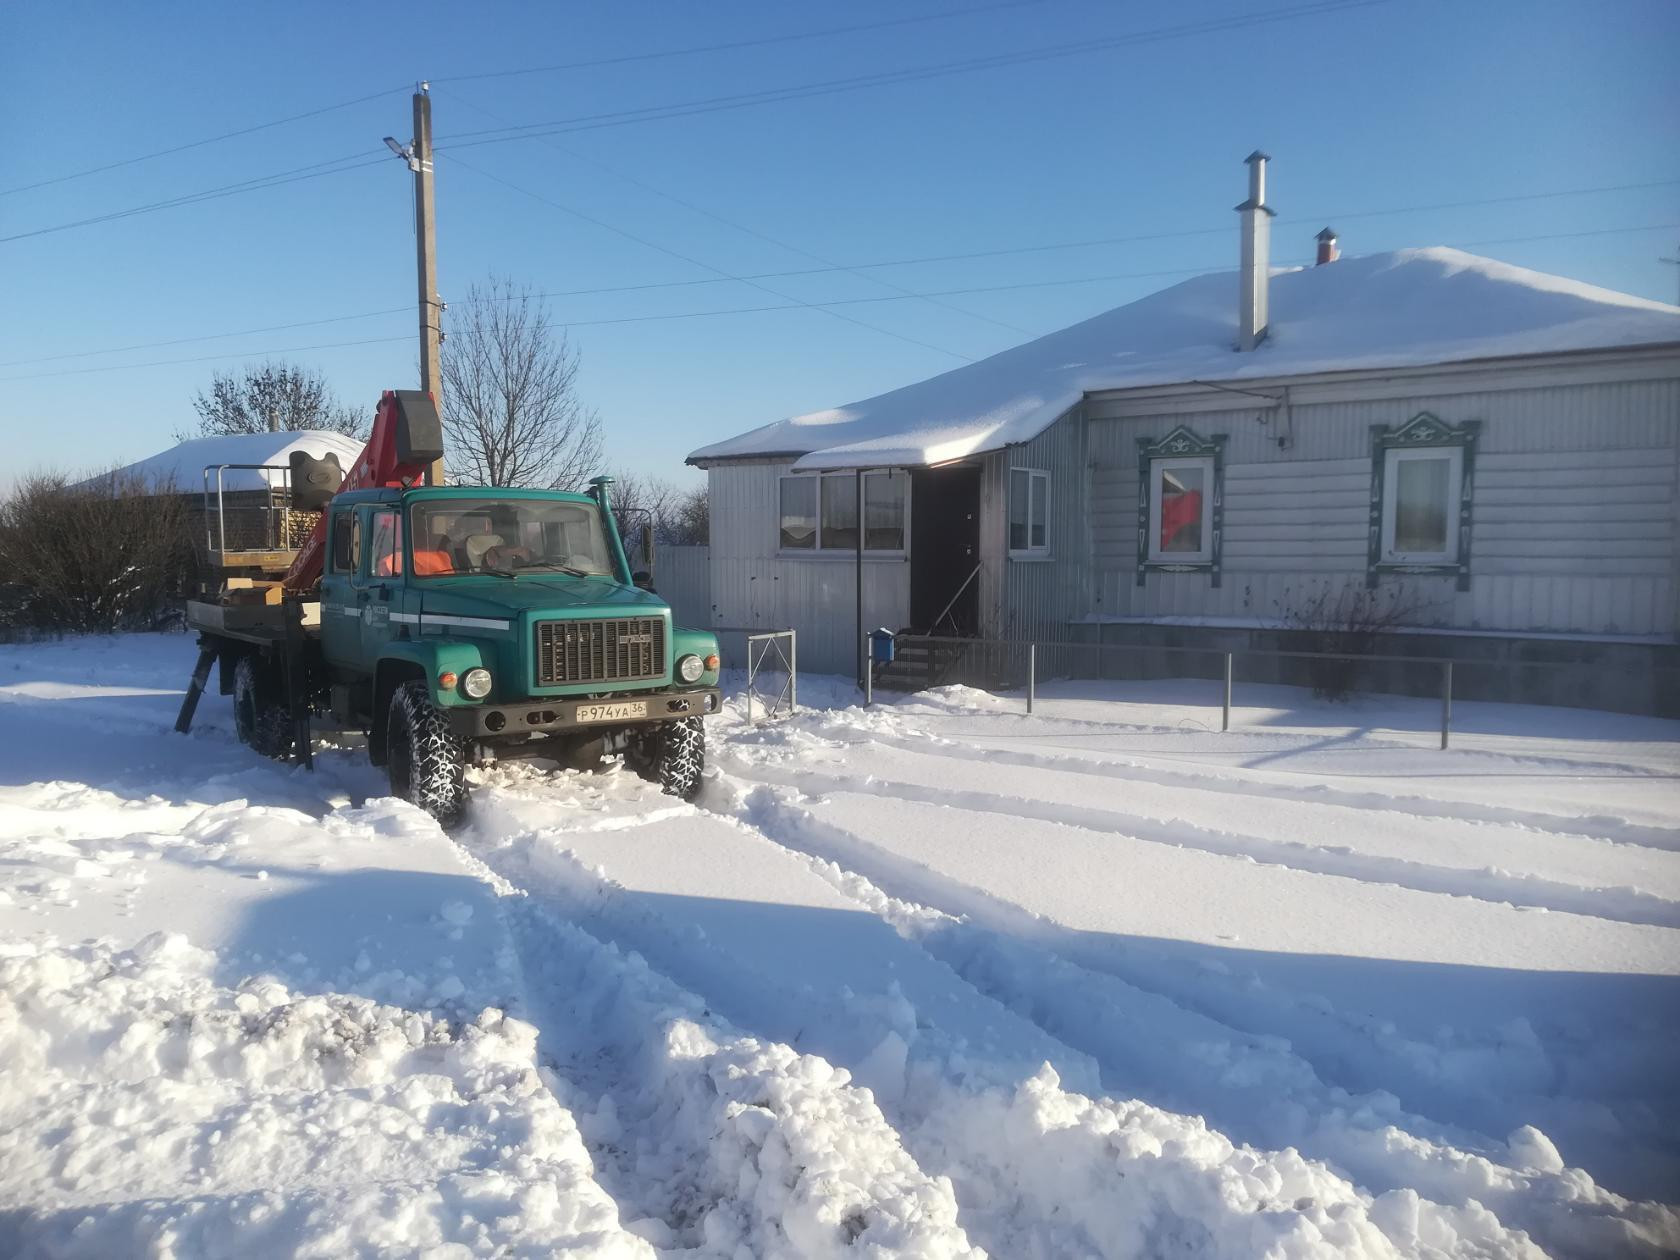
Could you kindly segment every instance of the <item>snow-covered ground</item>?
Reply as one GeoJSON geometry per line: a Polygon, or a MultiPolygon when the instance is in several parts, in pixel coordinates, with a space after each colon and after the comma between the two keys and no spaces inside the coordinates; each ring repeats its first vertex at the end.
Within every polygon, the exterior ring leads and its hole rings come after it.
{"type": "Polygon", "coordinates": [[[711,725],[714,772],[697,806],[679,804],[616,768],[580,775],[517,762],[476,773],[469,824],[452,837],[383,791],[358,749],[322,747],[314,775],[262,761],[234,744],[226,700],[208,697],[190,738],[169,731],[192,655],[183,637],[146,636],[0,648],[0,1255],[359,1255],[364,1254],[789,1257],[1657,1256],[1680,1245],[1680,724],[1592,713],[1461,704],[1451,752],[1435,750],[1429,703],[1382,698],[1329,707],[1283,689],[1248,688],[1236,731],[1220,735],[1207,683],[1047,686],[1030,718],[1018,700],[955,688],[864,711],[842,686],[801,685],[827,705],[755,730],[732,708],[711,725]]]}

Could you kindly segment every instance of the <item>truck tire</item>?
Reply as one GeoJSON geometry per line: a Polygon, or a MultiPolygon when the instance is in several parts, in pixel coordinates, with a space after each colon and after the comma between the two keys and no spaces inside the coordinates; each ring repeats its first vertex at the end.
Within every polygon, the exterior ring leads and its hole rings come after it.
{"type": "Polygon", "coordinates": [[[240,657],[235,666],[234,681],[234,712],[237,738],[260,755],[282,760],[290,759],[293,751],[294,729],[290,714],[279,698],[279,688],[271,670],[255,655],[248,654],[240,657]]]}
{"type": "Polygon", "coordinates": [[[391,793],[423,809],[446,828],[455,826],[463,818],[468,794],[464,776],[468,745],[450,730],[442,712],[433,704],[425,682],[417,680],[400,684],[392,694],[387,726],[387,767],[391,793]]]}
{"type": "Polygon", "coordinates": [[[686,801],[692,801],[700,792],[704,767],[705,735],[703,720],[698,716],[662,724],[651,731],[637,736],[631,744],[632,764],[644,777],[658,784],[663,792],[686,801]]]}

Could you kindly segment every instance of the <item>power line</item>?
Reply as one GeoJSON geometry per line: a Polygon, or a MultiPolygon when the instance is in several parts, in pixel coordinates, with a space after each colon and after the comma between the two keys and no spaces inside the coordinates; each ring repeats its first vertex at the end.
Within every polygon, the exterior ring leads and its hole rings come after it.
{"type": "MultiPolygon", "coordinates": [[[[550,137],[535,137],[544,145],[575,160],[592,166],[645,191],[742,233],[820,264],[826,268],[850,273],[906,296],[916,296],[908,289],[882,277],[870,276],[858,269],[845,266],[694,203],[635,176],[561,145],[550,137]]],[[[1031,331],[1013,324],[974,312],[936,298],[923,298],[934,306],[1029,337],[1031,331]]],[[[493,112],[466,100],[455,93],[448,93],[451,98],[489,117],[497,117],[493,112]]]]}
{"type": "Polygon", "coordinates": [[[364,157],[372,151],[366,151],[289,170],[107,213],[0,237],[0,244],[16,241],[221,198],[364,168],[387,159],[385,153],[356,163],[353,158],[364,157]]]}
{"type": "MultiPolygon", "coordinates": [[[[744,314],[898,300],[959,296],[1137,279],[1216,274],[1233,269],[1227,265],[1117,273],[904,293],[899,297],[874,297],[757,307],[728,308],[663,315],[649,315],[586,321],[561,321],[568,327],[695,318],[711,315],[744,314]]],[[[399,314],[412,314],[412,307],[406,306],[244,330],[55,355],[0,363],[1,368],[136,351],[399,314]]],[[[1674,230],[1680,223],[1616,227],[1458,242],[1454,249],[1561,239],[1674,230]]],[[[544,291],[530,295],[538,299],[590,296],[738,282],[736,277],[721,276],[707,279],[544,291]]],[[[828,269],[811,269],[804,271],[760,273],[739,277],[743,280],[819,274],[828,269]]],[[[286,353],[282,350],[245,352],[250,356],[286,353]]],[[[1280,264],[1307,266],[1313,260],[1304,258],[1296,264],[1280,264]]],[[[154,364],[125,365],[144,368],[154,364]]],[[[197,360],[171,360],[165,362],[191,362],[197,360]]],[[[860,266],[901,264],[857,264],[860,266]]],[[[221,357],[243,357],[232,353],[221,357]]],[[[374,344],[355,342],[335,344],[374,344]]]]}
{"type": "Polygon", "coordinates": [[[871,88],[1054,59],[1191,36],[1235,30],[1280,21],[1316,16],[1385,3],[1389,0],[1316,0],[1289,8],[1200,21],[1117,36],[871,74],[765,90],[462,133],[444,139],[437,151],[507,142],[518,139],[699,114],[871,88]]]}
{"type": "Polygon", "coordinates": [[[163,157],[322,115],[385,97],[406,90],[406,84],[344,101],[213,136],[126,158],[28,184],[0,190],[1,197],[54,185],[163,157]]]}
{"type": "MultiPolygon", "coordinates": [[[[614,233],[634,242],[708,271],[726,279],[740,282],[784,300],[799,303],[799,299],[758,282],[741,277],[633,233],[612,223],[595,217],[504,179],[456,157],[453,162],[484,177],[572,216],[614,233]]],[[[847,315],[811,304],[800,303],[814,309],[822,309],[834,317],[884,335],[950,356],[972,362],[973,357],[916,338],[874,325],[847,315]]]]}
{"type": "Polygon", "coordinates": [[[681,48],[621,55],[540,66],[434,78],[431,83],[447,82],[454,83],[612,66],[652,60],[765,46],[945,20],[1041,4],[1045,0],[1009,0],[1009,2],[809,31],[681,48]]]}
{"type": "Polygon", "coordinates": [[[399,314],[412,315],[415,307],[411,304],[402,307],[247,329],[231,332],[170,339],[97,350],[73,352],[31,359],[0,362],[0,368],[23,366],[69,359],[123,353],[286,330],[399,314]]]}
{"type": "Polygon", "coordinates": [[[153,361],[143,363],[86,367],[0,378],[0,382],[7,382],[132,370],[164,366],[200,363],[232,358],[255,358],[339,348],[412,341],[412,334],[399,336],[260,350],[236,351],[195,357],[153,361]]]}

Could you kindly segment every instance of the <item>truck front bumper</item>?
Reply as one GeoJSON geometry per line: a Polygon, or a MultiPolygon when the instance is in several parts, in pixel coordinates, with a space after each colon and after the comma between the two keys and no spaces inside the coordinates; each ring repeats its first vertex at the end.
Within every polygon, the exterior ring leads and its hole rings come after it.
{"type": "Polygon", "coordinates": [[[587,698],[454,707],[447,710],[447,719],[454,734],[467,739],[488,740],[533,733],[543,734],[673,720],[716,713],[721,706],[721,692],[714,688],[587,698]]]}

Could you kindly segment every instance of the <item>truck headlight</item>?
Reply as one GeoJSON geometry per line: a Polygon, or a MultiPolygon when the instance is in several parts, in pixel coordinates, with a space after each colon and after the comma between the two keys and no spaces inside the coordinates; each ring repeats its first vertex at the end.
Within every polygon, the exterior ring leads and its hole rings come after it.
{"type": "Polygon", "coordinates": [[[492,677],[489,671],[483,668],[474,668],[469,670],[462,676],[461,687],[464,694],[473,699],[483,699],[490,693],[492,685],[492,677]]]}
{"type": "Polygon", "coordinates": [[[693,683],[699,680],[704,671],[704,662],[698,655],[685,655],[678,660],[676,667],[677,674],[681,681],[688,683],[693,683]]]}

